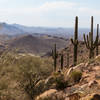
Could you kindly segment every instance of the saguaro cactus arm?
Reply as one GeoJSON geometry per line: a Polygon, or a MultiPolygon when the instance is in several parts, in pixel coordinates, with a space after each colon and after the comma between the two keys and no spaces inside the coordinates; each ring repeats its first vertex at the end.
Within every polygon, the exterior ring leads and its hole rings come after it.
{"type": "Polygon", "coordinates": [[[73,40],[71,37],[71,41],[73,45],[77,45],[78,44],[78,40],[73,40]]]}
{"type": "Polygon", "coordinates": [[[90,49],[89,44],[89,38],[87,34],[87,40],[85,34],[83,34],[84,41],[86,45],[87,48],[90,49]]]}
{"type": "Polygon", "coordinates": [[[96,39],[94,43],[94,49],[96,45],[97,47],[98,43],[98,37],[96,37],[96,39]]]}
{"type": "Polygon", "coordinates": [[[74,46],[74,42],[72,38],[71,37],[71,41],[74,46]]]}

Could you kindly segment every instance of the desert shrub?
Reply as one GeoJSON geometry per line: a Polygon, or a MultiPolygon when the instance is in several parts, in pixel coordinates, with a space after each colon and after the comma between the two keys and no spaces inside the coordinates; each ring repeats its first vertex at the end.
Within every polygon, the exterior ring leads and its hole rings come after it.
{"type": "Polygon", "coordinates": [[[59,89],[62,90],[68,86],[68,82],[66,81],[60,80],[56,80],[56,87],[59,91],[59,89]]]}
{"type": "Polygon", "coordinates": [[[67,87],[68,86],[68,82],[64,80],[64,74],[63,73],[55,72],[54,75],[56,87],[56,89],[60,90],[58,89],[63,89],[67,87]]]}
{"type": "MultiPolygon", "coordinates": [[[[21,63],[20,68],[20,74],[22,75],[21,84],[25,92],[29,95],[31,100],[33,100],[35,96],[40,94],[40,93],[39,89],[38,92],[35,87],[35,86],[39,81],[39,80],[43,79],[49,75],[51,71],[49,71],[53,68],[50,68],[48,71],[48,69],[49,65],[51,67],[50,65],[51,64],[45,64],[49,62],[46,62],[46,60],[42,60],[41,58],[37,57],[30,57],[26,56],[28,57],[24,57],[24,59],[21,59],[20,58],[19,63],[21,63]]],[[[42,91],[42,88],[41,89],[42,91]]]]}
{"type": "Polygon", "coordinates": [[[76,83],[79,82],[82,76],[82,73],[79,71],[73,71],[70,75],[70,77],[71,81],[76,83]]]}
{"type": "Polygon", "coordinates": [[[21,80],[21,84],[20,84],[24,91],[25,92],[29,95],[30,99],[33,100],[36,94],[35,86],[36,84],[39,80],[38,76],[36,74],[28,73],[26,74],[25,75],[23,80],[21,80]]]}
{"type": "MultiPolygon", "coordinates": [[[[0,87],[2,90],[7,88],[7,92],[8,91],[12,92],[11,91],[15,90],[14,91],[16,91],[15,95],[16,94],[20,95],[18,91],[23,91],[24,89],[24,93],[26,97],[28,94],[28,98],[29,97],[33,100],[32,98],[37,94],[38,95],[38,93],[36,93],[36,92],[35,88],[34,88],[37,82],[41,79],[47,78],[49,76],[53,69],[51,60],[50,60],[46,58],[42,58],[29,55],[28,54],[20,55],[13,53],[9,53],[11,52],[7,53],[6,53],[1,56],[0,61],[0,75],[2,79],[5,79],[5,84],[1,84],[1,87],[0,87]],[[12,83],[14,82],[16,83],[16,87],[14,90],[14,88],[12,83]],[[9,86],[7,87],[6,84],[9,80],[9,86]],[[19,90],[16,89],[18,88],[19,90]]],[[[2,82],[0,79],[0,83],[2,82]]]]}
{"type": "Polygon", "coordinates": [[[57,77],[57,76],[61,75],[61,72],[55,72],[54,71],[53,76],[57,77]]]}
{"type": "Polygon", "coordinates": [[[91,60],[90,58],[88,64],[91,64],[95,62],[96,61],[92,58],[91,60]]]}
{"type": "Polygon", "coordinates": [[[1,81],[0,84],[0,90],[3,90],[8,88],[8,85],[6,81],[1,81]]]}

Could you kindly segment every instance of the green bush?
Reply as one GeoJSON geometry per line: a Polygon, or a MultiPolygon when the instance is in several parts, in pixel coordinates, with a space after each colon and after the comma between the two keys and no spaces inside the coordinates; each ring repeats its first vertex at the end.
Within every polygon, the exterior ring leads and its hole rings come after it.
{"type": "Polygon", "coordinates": [[[79,82],[82,76],[82,72],[78,71],[74,71],[70,74],[70,78],[72,82],[77,83],[79,82]]]}
{"type": "Polygon", "coordinates": [[[68,82],[67,81],[57,80],[56,81],[56,87],[59,91],[59,88],[61,90],[65,89],[68,85],[68,82]]]}
{"type": "Polygon", "coordinates": [[[60,90],[59,89],[61,90],[67,87],[68,86],[68,82],[64,80],[64,74],[57,72],[55,72],[54,75],[56,87],[56,89],[60,90]]]}

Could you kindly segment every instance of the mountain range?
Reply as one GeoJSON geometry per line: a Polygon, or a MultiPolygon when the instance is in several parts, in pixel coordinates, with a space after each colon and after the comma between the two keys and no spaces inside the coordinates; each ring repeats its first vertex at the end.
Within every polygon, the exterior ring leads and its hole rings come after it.
{"type": "MultiPolygon", "coordinates": [[[[56,28],[40,27],[32,27],[16,24],[10,24],[4,23],[0,23],[0,43],[1,47],[3,47],[2,51],[4,51],[4,47],[8,47],[9,51],[17,49],[19,51],[17,52],[26,53],[24,52],[28,53],[32,53],[38,55],[44,55],[48,53],[49,52],[51,52],[51,48],[52,50],[54,44],[56,43],[57,44],[57,48],[60,49],[67,47],[70,42],[69,39],[73,37],[74,33],[74,28],[56,28]]],[[[89,29],[87,28],[79,28],[79,40],[82,40],[83,39],[83,35],[81,34],[85,33],[88,33],[89,31],[89,29]]],[[[93,31],[96,32],[96,30],[93,31]]]]}
{"type": "MultiPolygon", "coordinates": [[[[34,34],[32,35],[36,34],[34,35],[39,34],[44,34],[56,36],[60,37],[64,37],[69,38],[73,37],[74,30],[74,26],[73,28],[60,28],[62,27],[57,28],[43,27],[32,27],[16,24],[10,24],[4,23],[0,23],[0,35],[13,35],[11,36],[17,35],[30,34],[34,34]]],[[[86,33],[87,33],[91,30],[88,28],[79,28],[79,38],[82,38],[84,36],[81,34],[86,33]]],[[[97,30],[94,30],[94,34],[96,31],[97,30]]]]}

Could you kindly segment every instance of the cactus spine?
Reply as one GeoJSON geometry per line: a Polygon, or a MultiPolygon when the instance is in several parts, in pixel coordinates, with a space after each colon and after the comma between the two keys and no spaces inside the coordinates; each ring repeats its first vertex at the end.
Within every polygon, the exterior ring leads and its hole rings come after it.
{"type": "Polygon", "coordinates": [[[74,57],[73,62],[74,60],[73,64],[74,62],[74,67],[77,63],[77,56],[78,44],[78,17],[76,16],[75,22],[75,26],[74,39],[71,39],[71,41],[74,46],[74,57]]]}
{"type": "Polygon", "coordinates": [[[54,44],[54,50],[52,50],[52,56],[54,60],[54,71],[56,71],[57,63],[57,58],[58,56],[56,48],[56,44],[54,44]]]}
{"type": "Polygon", "coordinates": [[[98,56],[98,53],[99,49],[98,51],[99,47],[98,49],[99,41],[99,24],[97,24],[97,41],[96,52],[96,56],[98,56]]]}
{"type": "Polygon", "coordinates": [[[63,69],[64,57],[62,53],[61,56],[61,71],[63,69]]]}
{"type": "Polygon", "coordinates": [[[94,57],[94,50],[97,46],[98,37],[97,35],[95,41],[93,41],[93,15],[91,18],[91,33],[90,31],[88,36],[87,34],[87,39],[84,33],[83,35],[85,44],[86,44],[87,49],[89,49],[89,57],[90,59],[94,57]]]}

